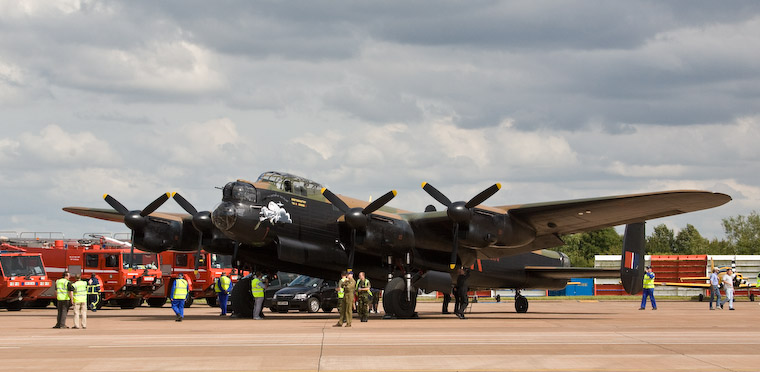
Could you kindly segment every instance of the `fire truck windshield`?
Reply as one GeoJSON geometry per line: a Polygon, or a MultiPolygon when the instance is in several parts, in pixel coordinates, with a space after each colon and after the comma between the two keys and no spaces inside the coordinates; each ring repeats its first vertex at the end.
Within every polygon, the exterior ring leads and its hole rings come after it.
{"type": "MultiPolygon", "coordinates": [[[[153,253],[134,253],[134,257],[133,259],[134,265],[133,269],[158,269],[157,260],[157,255],[153,253]]],[[[124,269],[128,269],[130,262],[130,253],[122,253],[122,260],[124,269]]]]}
{"type": "Polygon", "coordinates": [[[4,276],[8,277],[15,276],[43,276],[45,273],[40,256],[7,256],[5,257],[0,257],[0,263],[4,276]]]}
{"type": "Polygon", "coordinates": [[[211,268],[224,269],[232,268],[232,256],[228,255],[211,254],[211,268]]]}

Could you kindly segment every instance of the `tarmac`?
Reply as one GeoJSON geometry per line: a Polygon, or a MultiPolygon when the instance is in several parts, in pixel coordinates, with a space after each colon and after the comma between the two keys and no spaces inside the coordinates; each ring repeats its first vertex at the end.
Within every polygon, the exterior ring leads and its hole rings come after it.
{"type": "MultiPolygon", "coordinates": [[[[362,323],[354,318],[352,328],[335,328],[337,313],[299,313],[277,314],[266,311],[264,320],[221,318],[218,309],[197,303],[186,310],[185,321],[177,323],[169,307],[126,310],[107,308],[89,314],[87,329],[51,329],[55,322],[55,309],[25,309],[19,312],[0,311],[0,371],[416,371],[760,371],[760,307],[757,303],[743,302],[736,304],[737,311],[721,310],[708,311],[708,303],[659,301],[659,310],[639,311],[637,301],[530,301],[529,313],[515,314],[512,302],[473,304],[465,320],[441,314],[441,303],[418,303],[419,319],[381,319],[383,314],[372,314],[370,322],[362,323]]],[[[73,326],[73,311],[66,324],[73,326]]]]}

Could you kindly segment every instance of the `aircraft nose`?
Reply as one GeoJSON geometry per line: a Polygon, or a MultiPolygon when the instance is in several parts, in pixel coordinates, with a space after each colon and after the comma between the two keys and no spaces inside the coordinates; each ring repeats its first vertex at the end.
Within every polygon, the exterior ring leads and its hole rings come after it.
{"type": "Polygon", "coordinates": [[[227,231],[231,229],[235,224],[237,217],[236,211],[233,203],[227,202],[223,202],[213,211],[212,216],[212,220],[215,226],[221,230],[227,231]]]}

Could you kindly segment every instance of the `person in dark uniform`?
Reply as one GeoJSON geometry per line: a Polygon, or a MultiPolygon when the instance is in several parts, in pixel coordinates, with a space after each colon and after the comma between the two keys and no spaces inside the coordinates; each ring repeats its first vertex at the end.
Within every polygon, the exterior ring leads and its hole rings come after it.
{"type": "Polygon", "coordinates": [[[93,273],[88,281],[87,286],[87,294],[88,300],[87,302],[89,310],[96,312],[100,300],[100,296],[101,286],[99,281],[94,273],[93,273]]]}
{"type": "Polygon", "coordinates": [[[371,297],[371,283],[366,277],[364,272],[360,272],[358,281],[356,281],[356,287],[358,299],[358,305],[357,309],[361,322],[368,322],[369,306],[372,300],[371,297]]]}
{"type": "Polygon", "coordinates": [[[467,280],[470,274],[469,270],[464,269],[460,269],[459,274],[457,278],[457,290],[458,306],[455,312],[457,316],[461,319],[465,319],[465,311],[468,305],[468,299],[467,295],[469,290],[467,280]]]}

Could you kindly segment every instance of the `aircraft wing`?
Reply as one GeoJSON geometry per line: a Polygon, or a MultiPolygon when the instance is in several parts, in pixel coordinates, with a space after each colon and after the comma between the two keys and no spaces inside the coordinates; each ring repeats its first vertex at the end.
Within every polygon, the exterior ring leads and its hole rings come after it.
{"type": "Polygon", "coordinates": [[[685,191],[670,191],[618,196],[531,204],[516,206],[501,206],[496,208],[507,212],[532,226],[536,230],[537,236],[549,234],[567,234],[598,230],[603,228],[637,222],[716,207],[726,203],[732,199],[726,194],[703,191],[683,190],[685,191]]]}
{"type": "MultiPolygon", "coordinates": [[[[62,209],[67,212],[83,216],[104,220],[124,223],[124,216],[120,214],[115,210],[111,209],[96,208],[78,207],[66,207],[62,209]]],[[[182,222],[183,218],[191,216],[187,214],[169,213],[155,212],[149,215],[151,217],[182,222]]]]}
{"type": "Polygon", "coordinates": [[[620,278],[620,269],[612,268],[597,268],[575,267],[555,267],[533,266],[526,266],[525,268],[526,274],[547,278],[556,279],[589,278],[620,278]]]}

